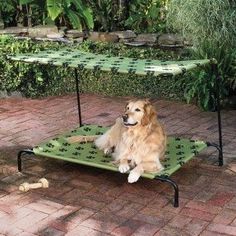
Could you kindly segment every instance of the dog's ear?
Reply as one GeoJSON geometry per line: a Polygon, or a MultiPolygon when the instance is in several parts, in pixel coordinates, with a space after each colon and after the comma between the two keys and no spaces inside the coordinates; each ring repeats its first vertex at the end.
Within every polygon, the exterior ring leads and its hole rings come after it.
{"type": "Polygon", "coordinates": [[[154,122],[155,121],[157,117],[157,113],[156,111],[150,102],[150,101],[147,100],[144,106],[144,115],[141,121],[141,125],[145,126],[149,124],[154,122]]]}

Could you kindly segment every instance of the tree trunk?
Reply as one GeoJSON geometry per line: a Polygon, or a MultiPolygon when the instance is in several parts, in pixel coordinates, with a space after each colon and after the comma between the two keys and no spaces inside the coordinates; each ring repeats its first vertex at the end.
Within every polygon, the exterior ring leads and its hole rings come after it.
{"type": "Polygon", "coordinates": [[[130,0],[118,0],[119,11],[120,15],[119,13],[119,18],[120,20],[124,20],[128,18],[128,8],[129,10],[128,4],[129,6],[128,1],[130,0]]]}
{"type": "Polygon", "coordinates": [[[30,5],[27,5],[26,10],[27,8],[27,22],[28,20],[27,24],[28,22],[28,27],[32,27],[32,9],[30,5]]]}

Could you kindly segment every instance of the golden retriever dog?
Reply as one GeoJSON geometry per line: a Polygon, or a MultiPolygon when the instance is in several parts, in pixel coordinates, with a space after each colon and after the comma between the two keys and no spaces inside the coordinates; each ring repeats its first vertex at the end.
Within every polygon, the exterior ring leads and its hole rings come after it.
{"type": "MultiPolygon", "coordinates": [[[[106,132],[102,135],[97,137],[93,136],[84,137],[83,141],[91,141],[95,140],[95,144],[99,149],[103,150],[105,154],[111,154],[118,166],[118,168],[121,173],[125,173],[129,171],[128,180],[129,183],[135,183],[144,172],[158,172],[164,169],[160,161],[164,159],[166,147],[166,140],[167,140],[164,129],[157,119],[157,112],[148,100],[129,101],[125,108],[125,111],[122,117],[118,118],[113,126],[106,132]]],[[[69,142],[81,141],[81,136],[69,138],[69,142]]]]}

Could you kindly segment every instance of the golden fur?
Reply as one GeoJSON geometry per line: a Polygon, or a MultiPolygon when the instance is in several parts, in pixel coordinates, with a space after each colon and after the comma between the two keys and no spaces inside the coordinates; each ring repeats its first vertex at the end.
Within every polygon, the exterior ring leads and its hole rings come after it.
{"type": "MultiPolygon", "coordinates": [[[[131,101],[126,105],[124,115],[116,120],[115,124],[104,134],[97,138],[94,136],[86,140],[91,141],[96,138],[95,144],[99,149],[103,150],[105,154],[112,154],[115,161],[119,166],[119,170],[122,174],[129,171],[128,182],[131,183],[136,182],[144,172],[157,172],[163,169],[162,165],[159,161],[164,159],[166,146],[166,137],[164,129],[157,120],[157,114],[154,108],[148,100],[139,100],[135,101],[131,101]]],[[[70,142],[81,141],[81,136],[75,137],[68,138],[70,142]]]]}

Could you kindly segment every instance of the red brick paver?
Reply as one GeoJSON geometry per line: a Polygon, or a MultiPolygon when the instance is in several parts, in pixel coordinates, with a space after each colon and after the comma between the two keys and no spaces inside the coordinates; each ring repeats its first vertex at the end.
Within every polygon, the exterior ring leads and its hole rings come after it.
{"type": "MultiPolygon", "coordinates": [[[[30,147],[76,126],[78,122],[76,99],[75,94],[70,96],[52,97],[41,99],[0,99],[0,235],[39,236],[51,235],[56,236],[66,235],[70,236],[117,235],[147,236],[151,235],[190,236],[236,235],[236,111],[223,111],[222,118],[224,142],[225,166],[217,167],[217,153],[214,148],[209,148],[180,169],[172,178],[179,183],[180,193],[180,208],[172,208],[172,189],[166,184],[152,180],[142,179],[132,185],[127,183],[127,176],[116,173],[45,158],[29,156],[23,160],[24,168],[23,173],[18,173],[16,166],[16,156],[18,151],[25,147],[30,147]],[[18,186],[23,182],[34,182],[42,177],[46,177],[50,183],[49,189],[36,189],[26,193],[19,193],[18,186]]],[[[195,106],[170,101],[158,100],[152,100],[157,108],[160,121],[164,124],[169,135],[180,136],[217,142],[218,138],[216,118],[216,114],[211,112],[202,112],[195,106]]],[[[84,123],[95,123],[108,126],[120,115],[126,102],[130,98],[106,97],[97,95],[83,94],[81,99],[84,123]]]]}

